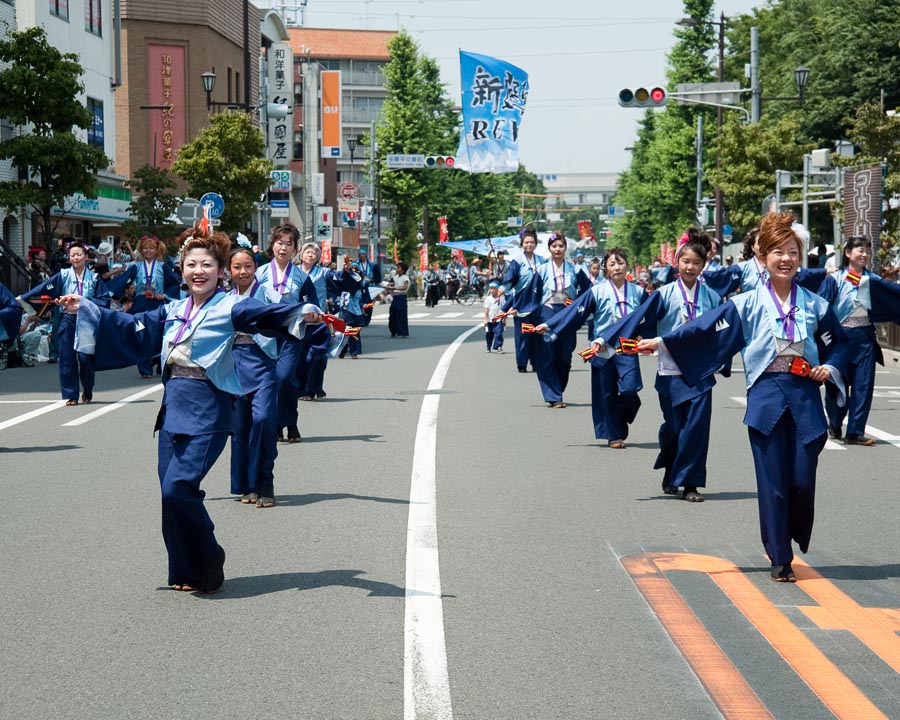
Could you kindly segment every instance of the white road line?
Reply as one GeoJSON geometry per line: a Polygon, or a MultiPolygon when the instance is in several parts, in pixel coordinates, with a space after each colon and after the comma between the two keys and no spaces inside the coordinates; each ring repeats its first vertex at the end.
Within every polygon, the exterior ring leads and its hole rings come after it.
{"type": "Polygon", "coordinates": [[[386,319],[389,317],[389,313],[381,313],[377,315],[373,315],[372,320],[377,320],[386,319]]]}
{"type": "Polygon", "coordinates": [[[890,434],[870,425],[866,425],[866,433],[877,439],[888,443],[896,447],[900,447],[900,436],[890,434]]]}
{"type": "Polygon", "coordinates": [[[45,404],[53,401],[43,400],[0,400],[0,404],[45,404]]]}
{"type": "Polygon", "coordinates": [[[6,421],[0,422],[0,430],[5,429],[55,410],[65,406],[66,400],[58,400],[46,406],[23,414],[6,421]]]}
{"type": "Polygon", "coordinates": [[[484,316],[483,312],[470,316],[474,319],[482,319],[485,317],[484,316]]]}
{"type": "Polygon", "coordinates": [[[435,317],[439,319],[442,318],[453,318],[462,316],[465,313],[461,312],[447,312],[449,313],[444,313],[435,317]]]}
{"type": "Polygon", "coordinates": [[[109,405],[100,408],[88,414],[64,424],[63,427],[71,427],[83,425],[104,415],[153,393],[163,389],[163,384],[158,384],[126,397],[121,400],[109,405]]]}
{"type": "Polygon", "coordinates": [[[418,319],[425,318],[431,316],[431,313],[411,313],[413,314],[408,314],[408,319],[418,319]]]}
{"type": "Polygon", "coordinates": [[[436,444],[438,411],[440,395],[432,392],[441,389],[453,356],[466,338],[477,330],[477,325],[458,336],[444,352],[435,369],[423,400],[417,428],[411,478],[406,555],[404,649],[404,720],[453,720],[443,619],[437,532],[436,489],[436,444]]]}

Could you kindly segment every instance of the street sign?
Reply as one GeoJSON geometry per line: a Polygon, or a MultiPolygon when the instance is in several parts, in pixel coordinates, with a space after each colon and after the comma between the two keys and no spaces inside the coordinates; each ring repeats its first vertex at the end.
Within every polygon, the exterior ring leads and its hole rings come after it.
{"type": "Polygon", "coordinates": [[[388,154],[386,157],[386,167],[389,169],[406,169],[423,168],[425,165],[425,154],[388,154]]]}
{"type": "Polygon", "coordinates": [[[339,197],[344,200],[350,200],[358,197],[358,184],[351,182],[344,182],[339,185],[339,197]]]}
{"type": "Polygon", "coordinates": [[[727,236],[731,236],[733,232],[733,227],[729,224],[724,224],[722,228],[722,233],[727,236]]]}
{"type": "Polygon", "coordinates": [[[199,200],[188,198],[181,202],[175,210],[175,214],[181,224],[188,227],[194,226],[203,216],[202,206],[199,200]]]}
{"type": "Polygon", "coordinates": [[[223,198],[218,193],[208,192],[201,197],[200,202],[201,206],[210,205],[209,216],[211,218],[219,218],[224,211],[225,205],[223,198]]]}
{"type": "Polygon", "coordinates": [[[338,211],[342,213],[349,212],[359,212],[360,208],[360,202],[358,198],[347,200],[341,198],[338,202],[338,211]]]}
{"type": "Polygon", "coordinates": [[[705,205],[701,205],[697,207],[697,213],[696,217],[698,225],[705,226],[709,221],[709,208],[705,205]]]}
{"type": "Polygon", "coordinates": [[[614,206],[610,205],[608,209],[608,214],[610,218],[625,217],[625,210],[624,206],[614,206]]]}
{"type": "Polygon", "coordinates": [[[736,105],[740,98],[740,82],[711,82],[709,83],[681,83],[676,86],[676,92],[671,94],[679,105],[704,104],[736,105]]]}
{"type": "Polygon", "coordinates": [[[507,227],[522,227],[522,216],[509,216],[507,219],[507,227]]]}
{"type": "Polygon", "coordinates": [[[269,204],[270,206],[270,213],[272,217],[289,217],[289,200],[270,200],[269,204]]]}
{"type": "Polygon", "coordinates": [[[287,192],[291,191],[291,170],[275,170],[270,172],[270,183],[269,192],[287,192]]]}

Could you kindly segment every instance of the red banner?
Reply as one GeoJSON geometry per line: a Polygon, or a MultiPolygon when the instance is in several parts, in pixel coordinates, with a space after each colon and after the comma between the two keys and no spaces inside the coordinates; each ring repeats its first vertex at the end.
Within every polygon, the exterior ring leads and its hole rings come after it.
{"type": "Polygon", "coordinates": [[[451,260],[454,260],[460,263],[463,268],[467,267],[467,264],[463,250],[457,249],[453,249],[451,252],[451,260]]]}
{"type": "Polygon", "coordinates": [[[596,243],[594,232],[590,220],[584,220],[577,223],[580,239],[586,241],[586,245],[591,246],[595,245],[596,243]]]}
{"type": "Polygon", "coordinates": [[[419,268],[420,272],[424,272],[427,268],[428,264],[428,247],[427,243],[420,245],[419,251],[420,259],[420,263],[419,268]]]}
{"type": "Polygon", "coordinates": [[[185,60],[185,47],[181,46],[148,44],[147,48],[148,56],[146,77],[147,81],[147,98],[149,104],[156,107],[149,116],[148,154],[152,165],[165,169],[171,169],[177,152],[186,142],[185,60]]]}
{"type": "Polygon", "coordinates": [[[399,241],[395,240],[393,246],[393,258],[395,265],[399,262],[398,251],[398,242],[399,241]]]}
{"type": "Polygon", "coordinates": [[[322,240],[321,245],[321,264],[327,265],[331,262],[332,258],[332,246],[330,240],[322,240]]]}
{"type": "Polygon", "coordinates": [[[441,216],[438,218],[439,232],[439,241],[443,243],[449,240],[449,236],[448,223],[446,216],[441,216]]]}

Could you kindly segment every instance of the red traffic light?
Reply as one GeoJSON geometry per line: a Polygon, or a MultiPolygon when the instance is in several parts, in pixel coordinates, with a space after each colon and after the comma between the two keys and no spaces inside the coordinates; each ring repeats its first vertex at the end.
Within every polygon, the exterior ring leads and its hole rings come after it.
{"type": "Polygon", "coordinates": [[[662,88],[656,87],[651,90],[650,95],[650,99],[653,104],[656,105],[664,103],[666,98],[666,93],[662,88]]]}
{"type": "Polygon", "coordinates": [[[348,220],[352,220],[356,219],[357,215],[357,213],[353,211],[347,212],[347,216],[348,220]]]}

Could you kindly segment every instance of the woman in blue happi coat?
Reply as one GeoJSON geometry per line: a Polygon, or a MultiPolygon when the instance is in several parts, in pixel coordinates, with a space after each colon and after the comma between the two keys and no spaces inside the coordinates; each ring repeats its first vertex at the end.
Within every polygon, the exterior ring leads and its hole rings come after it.
{"type": "Polygon", "coordinates": [[[344,336],[336,337],[331,325],[325,322],[322,309],[310,302],[303,306],[304,319],[306,330],[300,341],[303,349],[301,361],[299,366],[300,400],[313,401],[326,397],[324,389],[324,374],[329,356],[334,357],[344,342],[339,342],[344,336]]]}
{"type": "MultiPolygon", "coordinates": [[[[166,246],[155,237],[143,236],[138,243],[137,250],[142,259],[131,264],[124,273],[108,283],[111,293],[121,298],[121,291],[130,283],[134,283],[134,299],[127,312],[134,314],[158,308],[166,303],[180,298],[180,280],[168,264],[166,246]]],[[[141,377],[147,379],[152,377],[153,363],[149,361],[141,361],[138,365],[138,370],[141,377]]]]}
{"type": "MultiPolygon", "coordinates": [[[[741,351],[748,390],[746,418],[756,473],[762,543],[771,562],[772,580],[794,582],[792,540],[807,553],[813,525],[817,460],[827,438],[827,425],[820,394],[820,382],[834,382],[843,402],[843,372],[848,340],[826,300],[799,286],[795,280],[803,253],[803,242],[792,226],[792,213],[767,214],[760,225],[759,250],[767,272],[767,282],[755,290],[739,294],[711,312],[662,337],[658,345],[670,354],[688,385],[696,386],[729,363],[732,356],[741,351]]],[[[639,343],[637,348],[650,350],[657,341],[648,339],[639,343]]]]}
{"type": "MultiPolygon", "coordinates": [[[[277,385],[276,362],[278,354],[276,338],[240,332],[235,337],[232,353],[237,378],[243,391],[235,400],[234,413],[235,421],[231,444],[231,492],[240,496],[240,502],[262,508],[269,508],[275,506],[274,483],[274,466],[277,455],[277,385]]],[[[241,299],[250,298],[266,304],[281,303],[282,296],[255,278],[257,267],[255,256],[249,248],[239,247],[230,253],[228,263],[232,284],[232,294],[241,299]]]]}
{"type": "MultiPolygon", "coordinates": [[[[258,268],[256,275],[261,284],[273,290],[289,302],[307,302],[303,292],[308,292],[308,276],[302,276],[292,259],[297,250],[300,234],[299,230],[292,224],[282,224],[271,229],[269,244],[266,253],[270,261],[258,268]]],[[[280,338],[278,342],[278,357],[276,367],[278,384],[277,441],[296,443],[302,440],[298,425],[298,397],[297,368],[300,361],[301,348],[299,341],[293,338],[280,338]]]]}
{"type": "MultiPolygon", "coordinates": [[[[759,255],[759,227],[750,230],[743,240],[744,248],[741,261],[730,266],[707,266],[700,278],[723,299],[738,291],[745,292],[765,285],[768,278],[768,272],[759,255]]],[[[827,270],[816,268],[805,268],[801,266],[798,270],[795,280],[800,286],[817,293],[828,274],[827,270]]],[[[805,248],[809,242],[809,233],[801,223],[794,223],[794,228],[805,248]]]]}
{"type": "MultiPolygon", "coordinates": [[[[32,305],[38,303],[40,298],[57,299],[63,296],[76,295],[90,299],[98,306],[109,308],[110,294],[103,280],[86,266],[87,252],[84,245],[78,241],[69,245],[67,252],[71,267],[65,268],[18,298],[28,313],[33,313],[32,305]]],[[[76,406],[79,401],[79,380],[82,388],[81,403],[91,403],[95,378],[94,360],[92,356],[77,352],[75,348],[75,317],[62,315],[58,330],[59,344],[59,379],[62,396],[68,406],[76,406]]]]}
{"type": "MultiPolygon", "coordinates": [[[[708,453],[714,379],[711,375],[693,387],[685,382],[679,369],[664,347],[660,347],[655,387],[663,415],[663,422],[659,431],[659,454],[653,469],[665,469],[661,487],[666,494],[676,495],[679,487],[683,488],[683,498],[690,502],[702,502],[704,498],[698,489],[706,486],[708,453]]],[[[614,347],[618,338],[654,337],[666,334],[707,314],[721,303],[719,296],[698,280],[711,247],[711,240],[705,232],[691,227],[680,239],[676,253],[677,279],[650,295],[649,300],[635,309],[623,320],[600,334],[600,339],[614,347]]],[[[657,349],[657,343],[652,341],[651,348],[657,349]]]]}
{"type": "Polygon", "coordinates": [[[865,268],[871,257],[871,244],[868,238],[861,236],[848,238],[844,247],[842,269],[828,277],[818,292],[829,302],[849,341],[849,347],[845,378],[848,402],[843,407],[837,403],[837,391],[830,385],[826,386],[825,405],[830,438],[838,439],[843,436],[843,421],[847,419],[846,445],[872,446],[875,440],[864,435],[873,397],[876,363],[884,365],[884,359],[876,337],[874,322],[891,321],[900,323],[900,286],[885,281],[865,268]]]}
{"type": "Polygon", "coordinates": [[[235,370],[233,348],[238,332],[301,335],[304,330],[299,303],[266,304],[226,292],[222,288],[230,239],[220,232],[210,236],[198,227],[185,233],[180,264],[188,291],[188,298],[135,316],[101,309],[75,294],[59,299],[66,312],[79,314],[76,331],[79,350],[94,354],[98,369],[121,368],[161,352],[165,391],[156,426],[158,430],[158,471],[162,495],[162,528],[169,559],[168,583],[177,590],[215,592],[223,585],[225,553],[215,539],[214,526],[204,506],[200,484],[222,452],[234,426],[234,397],[244,393],[235,370]]]}
{"type": "MultiPolygon", "coordinates": [[[[593,348],[599,352],[605,345],[602,341],[603,333],[631,313],[647,299],[647,293],[639,286],[627,280],[628,264],[626,252],[621,248],[612,248],[604,254],[602,265],[606,280],[594,285],[564,310],[538,329],[547,339],[564,332],[574,333],[593,315],[594,327],[593,348]]],[[[592,417],[596,439],[607,439],[609,448],[624,449],[630,425],[635,419],[641,403],[638,393],[643,388],[637,355],[631,354],[618,354],[608,363],[599,355],[590,360],[591,369],[592,417]]]]}
{"type": "Polygon", "coordinates": [[[526,373],[528,364],[536,368],[535,358],[538,339],[532,333],[522,333],[522,323],[540,323],[541,293],[537,283],[537,268],[546,263],[546,259],[536,255],[537,233],[533,227],[529,226],[520,232],[521,248],[524,256],[521,260],[517,259],[510,263],[502,279],[504,294],[508,299],[506,308],[514,310],[514,338],[517,372],[526,373]]]}
{"type": "MultiPolygon", "coordinates": [[[[549,323],[578,297],[589,282],[582,273],[576,273],[573,264],[565,259],[567,240],[561,232],[553,232],[547,242],[551,255],[550,261],[539,266],[535,272],[537,288],[540,292],[540,327],[545,328],[549,323]]],[[[568,384],[573,353],[575,348],[577,327],[561,323],[552,335],[547,335],[544,342],[536,342],[535,357],[537,374],[542,396],[547,405],[554,408],[564,408],[563,394],[568,384]]]]}

